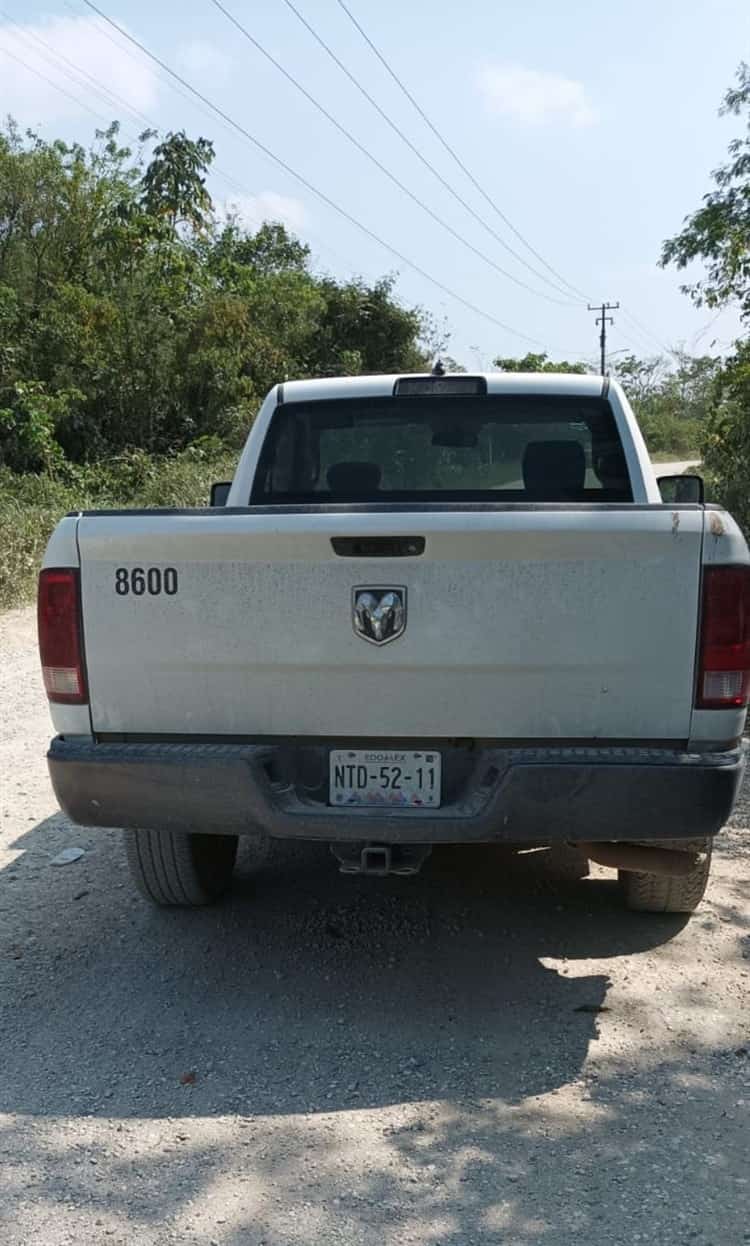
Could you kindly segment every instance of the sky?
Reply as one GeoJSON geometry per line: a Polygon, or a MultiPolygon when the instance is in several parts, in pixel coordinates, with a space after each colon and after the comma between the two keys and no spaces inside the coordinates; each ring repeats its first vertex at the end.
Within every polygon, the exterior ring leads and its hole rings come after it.
{"type": "Polygon", "coordinates": [[[96,0],[99,8],[304,179],[306,186],[173,80],[80,0],[0,0],[0,110],[46,137],[91,142],[95,128],[117,118],[133,139],[148,125],[213,139],[217,158],[208,184],[216,204],[254,228],[264,219],[280,219],[310,245],[316,269],[339,277],[396,275],[397,297],[432,313],[445,351],[470,369],[488,369],[495,357],[545,350],[554,358],[597,359],[598,329],[585,303],[621,302],[609,331],[608,350],[650,356],[677,346],[696,353],[726,351],[739,328],[736,313],[695,309],[679,287],[685,275],[657,267],[661,244],[701,202],[740,122],[716,114],[739,61],[750,54],[750,7],[745,0],[510,0],[411,0],[345,0],[347,8],[473,178],[471,182],[379,61],[338,0],[292,0],[297,10],[352,75],[352,83],[301,22],[287,0],[220,0],[223,5],[365,150],[359,149],[274,67],[211,0],[96,0]],[[364,88],[440,177],[434,175],[365,98],[355,84],[364,88]],[[365,234],[333,204],[371,231],[365,234]]]}

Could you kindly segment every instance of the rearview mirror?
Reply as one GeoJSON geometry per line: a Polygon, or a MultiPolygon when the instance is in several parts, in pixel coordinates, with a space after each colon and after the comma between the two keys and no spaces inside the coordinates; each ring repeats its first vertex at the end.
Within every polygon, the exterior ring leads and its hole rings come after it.
{"type": "Polygon", "coordinates": [[[677,475],[673,476],[660,477],[657,481],[663,502],[668,504],[691,503],[704,504],[704,483],[702,477],[697,475],[677,475]]]}
{"type": "Polygon", "coordinates": [[[221,507],[226,505],[232,482],[219,482],[211,484],[210,497],[210,507],[221,507]]]}

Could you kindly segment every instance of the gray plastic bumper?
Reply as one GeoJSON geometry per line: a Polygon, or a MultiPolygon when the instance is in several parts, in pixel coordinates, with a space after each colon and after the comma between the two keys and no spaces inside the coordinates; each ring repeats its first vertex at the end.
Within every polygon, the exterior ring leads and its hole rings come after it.
{"type": "MultiPolygon", "coordinates": [[[[434,810],[340,809],[327,806],[321,775],[328,747],[317,746],[317,784],[303,785],[277,774],[283,746],[240,744],[97,743],[55,739],[48,754],[50,776],[61,807],[71,819],[81,825],[224,834],[263,833],[275,838],[410,843],[548,842],[578,840],[658,840],[715,835],[732,812],[744,770],[745,754],[741,747],[726,752],[693,754],[646,748],[479,748],[463,754],[441,808],[434,810]]],[[[450,746],[442,747],[445,773],[450,774],[450,746]]]]}

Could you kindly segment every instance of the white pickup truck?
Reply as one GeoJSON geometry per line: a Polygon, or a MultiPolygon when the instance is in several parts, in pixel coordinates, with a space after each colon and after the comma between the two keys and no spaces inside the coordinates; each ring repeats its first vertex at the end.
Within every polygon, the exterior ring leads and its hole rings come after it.
{"type": "Polygon", "coordinates": [[[56,734],[48,754],[52,782],[62,808],[80,825],[126,828],[129,863],[139,888],[155,903],[193,905],[216,899],[230,884],[239,835],[326,841],[349,872],[414,872],[434,845],[491,843],[521,847],[572,846],[579,856],[619,868],[627,904],[637,909],[692,912],[706,888],[712,840],[732,810],[744,768],[742,737],[750,679],[750,570],[747,546],[735,522],[719,507],[704,505],[698,479],[673,479],[661,492],[633,414],[618,384],[592,376],[486,374],[353,377],[284,383],[270,393],[256,418],[231,486],[216,486],[210,509],[89,511],[63,518],[50,540],[39,582],[40,655],[56,734]]]}

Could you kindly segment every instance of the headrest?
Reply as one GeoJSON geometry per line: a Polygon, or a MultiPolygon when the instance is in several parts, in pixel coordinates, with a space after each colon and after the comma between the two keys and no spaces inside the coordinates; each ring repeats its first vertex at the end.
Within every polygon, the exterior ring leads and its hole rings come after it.
{"type": "Polygon", "coordinates": [[[594,469],[604,489],[627,489],[629,485],[629,477],[625,457],[620,449],[599,454],[595,459],[594,469]]]}
{"type": "Polygon", "coordinates": [[[586,461],[583,448],[578,442],[567,440],[533,441],[526,446],[522,467],[525,490],[538,500],[545,501],[569,500],[568,495],[582,492],[584,487],[586,471],[586,461]]]}
{"type": "Polygon", "coordinates": [[[327,483],[332,493],[356,498],[360,496],[365,500],[379,489],[382,473],[378,463],[366,462],[342,462],[332,465],[327,472],[327,483]]]}

